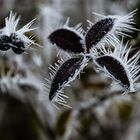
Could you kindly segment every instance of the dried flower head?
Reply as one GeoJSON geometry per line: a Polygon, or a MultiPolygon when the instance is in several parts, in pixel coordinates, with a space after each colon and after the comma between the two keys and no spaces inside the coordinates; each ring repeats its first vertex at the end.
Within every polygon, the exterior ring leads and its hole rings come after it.
{"type": "Polygon", "coordinates": [[[48,83],[46,86],[49,91],[49,100],[53,103],[57,102],[56,103],[69,107],[66,103],[67,103],[65,99],[68,98],[67,96],[63,94],[63,91],[64,87],[69,86],[69,83],[73,81],[81,71],[87,65],[88,59],[84,56],[80,57],[71,58],[64,62],[63,61],[59,61],[59,62],[61,66],[60,66],[57,64],[54,65],[57,67],[50,66],[51,73],[50,74],[52,81],[52,82],[48,80],[47,79],[48,83]]]}
{"type": "Polygon", "coordinates": [[[11,48],[12,48],[13,52],[17,54],[21,54],[22,53],[32,44],[39,45],[37,44],[31,39],[26,36],[25,33],[29,32],[36,29],[37,28],[30,28],[34,22],[35,19],[30,22],[21,28],[19,29],[17,29],[18,24],[20,20],[20,17],[17,17],[17,15],[11,12],[10,13],[9,17],[6,17],[5,20],[5,27],[1,30],[0,39],[1,42],[0,43],[3,45],[0,45],[0,50],[6,51],[7,50],[11,48]]]}
{"type": "Polygon", "coordinates": [[[94,61],[96,65],[100,68],[98,69],[104,72],[118,83],[123,87],[126,92],[133,92],[137,90],[135,86],[135,82],[139,79],[140,75],[139,74],[140,70],[140,66],[138,63],[138,61],[140,56],[140,52],[136,53],[133,57],[129,58],[129,53],[131,52],[131,48],[127,49],[128,45],[128,43],[124,46],[122,44],[119,46],[113,51],[109,49],[101,48],[101,53],[104,55],[97,57],[94,61]]]}
{"type": "MultiPolygon", "coordinates": [[[[89,21],[89,25],[88,30],[85,37],[85,42],[87,49],[91,49],[93,47],[100,47],[104,46],[105,43],[110,43],[114,46],[119,43],[120,43],[119,38],[118,40],[117,35],[124,36],[130,36],[126,34],[133,31],[135,31],[139,30],[132,26],[135,24],[133,16],[136,14],[137,9],[135,10],[124,16],[114,15],[105,16],[101,15],[99,15],[103,17],[104,18],[93,24],[93,23],[89,21]]],[[[94,13],[98,15],[100,14],[94,13]]]]}

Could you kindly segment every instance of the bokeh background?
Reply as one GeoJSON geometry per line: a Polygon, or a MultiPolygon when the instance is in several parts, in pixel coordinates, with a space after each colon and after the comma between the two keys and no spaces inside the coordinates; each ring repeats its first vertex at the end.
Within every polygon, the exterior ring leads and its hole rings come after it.
{"type": "MultiPolygon", "coordinates": [[[[87,23],[87,19],[93,22],[97,21],[100,18],[91,13],[96,12],[104,15],[113,14],[118,14],[123,15],[137,8],[140,9],[140,2],[139,0],[0,0],[0,27],[3,28],[5,19],[11,10],[21,16],[19,27],[23,26],[31,20],[36,18],[35,24],[33,26],[38,27],[37,30],[27,34],[27,36],[34,35],[34,40],[44,47],[40,48],[32,45],[26,54],[18,55],[11,53],[13,52],[0,53],[0,134],[0,140],[140,140],[140,97],[139,93],[133,95],[133,94],[122,95],[119,87],[115,87],[111,86],[112,80],[107,77],[103,74],[97,74],[91,62],[80,75],[80,80],[78,77],[71,85],[71,87],[66,88],[65,92],[69,97],[68,104],[72,106],[72,110],[61,106],[61,110],[57,110],[52,106],[48,100],[48,94],[43,88],[44,77],[49,78],[49,64],[53,64],[60,58],[57,55],[58,50],[47,41],[47,36],[58,27],[62,26],[68,17],[70,17],[70,26],[74,26],[81,22],[84,29],[86,30],[88,25],[87,23]]],[[[140,49],[140,33],[136,32],[131,34],[132,38],[125,38],[130,40],[129,44],[134,48],[131,54],[132,55],[140,49]]],[[[135,16],[136,23],[135,27],[140,29],[140,10],[139,9],[135,16]]]]}

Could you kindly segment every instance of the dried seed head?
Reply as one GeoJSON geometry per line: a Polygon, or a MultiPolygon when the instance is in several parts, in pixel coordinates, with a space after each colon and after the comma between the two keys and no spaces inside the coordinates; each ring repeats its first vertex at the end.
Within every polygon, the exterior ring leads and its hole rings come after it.
{"type": "Polygon", "coordinates": [[[20,54],[24,53],[25,49],[25,44],[21,39],[17,38],[18,37],[14,34],[13,33],[10,37],[12,41],[12,47],[11,47],[14,53],[19,54],[20,54]]]}
{"type": "Polygon", "coordinates": [[[74,27],[76,28],[71,28],[67,26],[67,25],[69,21],[67,21],[65,25],[64,26],[64,27],[58,29],[51,33],[48,37],[48,38],[52,44],[56,44],[59,48],[65,51],[73,53],[84,53],[85,49],[83,44],[84,40],[83,38],[84,38],[82,34],[83,32],[82,28],[79,26],[74,27]]]}
{"type": "Polygon", "coordinates": [[[11,45],[10,45],[12,41],[11,38],[5,35],[1,35],[0,38],[0,50],[5,51],[9,50],[11,47],[11,45]]]}
{"type": "Polygon", "coordinates": [[[65,106],[67,106],[66,103],[65,98],[69,98],[65,95],[64,95],[62,90],[63,90],[65,86],[68,86],[71,81],[75,80],[75,79],[77,76],[83,69],[87,64],[87,58],[83,57],[79,58],[73,58],[69,59],[62,64],[57,71],[56,70],[53,66],[52,69],[52,82],[48,82],[50,83],[50,88],[49,99],[51,102],[55,102],[59,104],[61,104],[65,106]],[[55,69],[56,72],[54,72],[55,69]]]}
{"type": "Polygon", "coordinates": [[[13,51],[19,53],[17,54],[23,53],[23,49],[19,49],[21,48],[22,48],[22,47],[27,49],[31,44],[36,44],[34,45],[40,46],[37,44],[32,40],[25,35],[25,33],[26,33],[30,31],[37,29],[35,28],[30,28],[34,22],[35,19],[30,22],[18,30],[17,29],[18,24],[20,20],[20,17],[17,17],[15,13],[14,15],[11,11],[9,17],[6,17],[5,20],[5,26],[1,31],[1,36],[6,36],[7,38],[9,37],[10,39],[8,40],[12,39],[16,39],[14,40],[13,40],[10,42],[8,42],[8,46],[9,45],[12,47],[13,51]],[[23,46],[24,43],[24,47],[23,46]],[[18,48],[18,52],[17,50],[18,48]],[[26,46],[25,45],[26,43],[26,46]]]}
{"type": "Polygon", "coordinates": [[[130,58],[128,58],[129,54],[131,50],[131,48],[127,49],[127,43],[124,47],[123,45],[117,46],[117,47],[113,52],[109,49],[107,50],[102,48],[101,51],[104,55],[102,56],[97,57],[95,60],[95,64],[97,64],[97,65],[101,71],[103,71],[113,79],[121,85],[127,91],[133,92],[136,91],[135,82],[139,79],[140,75],[139,73],[140,71],[140,66],[138,63],[139,58],[140,56],[140,52],[139,52],[132,57],[130,58]]]}

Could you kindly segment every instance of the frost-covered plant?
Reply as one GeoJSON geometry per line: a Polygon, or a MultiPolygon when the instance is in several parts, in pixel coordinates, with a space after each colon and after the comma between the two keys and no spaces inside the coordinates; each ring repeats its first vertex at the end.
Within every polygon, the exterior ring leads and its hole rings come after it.
{"type": "Polygon", "coordinates": [[[125,92],[133,92],[137,90],[135,87],[135,83],[139,78],[139,71],[140,65],[139,67],[138,61],[140,54],[139,52],[129,59],[129,55],[131,51],[130,47],[127,51],[127,43],[124,47],[122,44],[123,42],[120,41],[118,36],[124,37],[125,36],[130,36],[126,33],[139,30],[132,26],[135,24],[133,16],[134,16],[137,10],[135,10],[124,16],[114,15],[106,16],[100,15],[104,18],[94,24],[89,21],[88,29],[86,32],[82,29],[81,25],[78,25],[74,28],[68,26],[68,20],[65,25],[53,31],[48,37],[51,43],[58,47],[62,50],[69,53],[75,54],[79,54],[77,58],[71,58],[65,62],[57,69],[51,66],[52,68],[51,70],[53,74],[51,74],[52,82],[48,81],[50,91],[49,96],[49,100],[54,103],[55,102],[67,106],[64,98],[67,98],[67,96],[63,94],[62,89],[68,84],[75,79],[77,75],[81,72],[88,63],[89,59],[93,59],[94,64],[101,70],[108,74],[110,77],[123,87],[125,92]],[[111,48],[106,48],[106,44],[109,45],[111,44],[114,48],[112,51],[111,48]],[[100,50],[100,52],[97,51],[100,50]]]}
{"type": "Polygon", "coordinates": [[[36,20],[34,19],[24,26],[22,28],[18,29],[17,30],[20,19],[20,17],[15,14],[11,11],[9,17],[6,17],[5,20],[5,27],[2,27],[4,28],[0,30],[1,31],[0,34],[0,50],[2,51],[6,51],[10,49],[12,49],[13,52],[17,54],[21,54],[24,53],[25,50],[28,49],[31,44],[32,44],[39,45],[35,43],[32,39],[27,37],[25,34],[26,33],[36,29],[37,28],[30,28],[34,22],[36,20]]]}

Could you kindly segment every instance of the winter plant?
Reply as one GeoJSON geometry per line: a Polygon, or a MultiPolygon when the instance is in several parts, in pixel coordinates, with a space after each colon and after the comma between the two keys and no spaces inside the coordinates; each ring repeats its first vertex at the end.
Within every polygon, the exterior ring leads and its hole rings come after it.
{"type": "MultiPolygon", "coordinates": [[[[49,93],[48,97],[52,104],[57,108],[57,104],[64,105],[62,106],[71,107],[67,103],[68,96],[64,95],[63,89],[71,83],[80,73],[88,64],[89,61],[91,61],[95,69],[99,72],[103,72],[116,82],[116,83],[122,87],[124,93],[135,92],[139,89],[137,82],[140,76],[140,67],[139,63],[140,51],[130,57],[131,49],[128,44],[128,42],[124,44],[124,37],[129,37],[128,33],[139,30],[134,27],[134,16],[137,10],[135,10],[124,16],[112,15],[106,16],[95,13],[103,18],[95,23],[88,21],[89,25],[87,28],[87,31],[84,31],[80,23],[74,27],[69,27],[69,18],[63,26],[58,28],[52,32],[48,36],[48,41],[59,48],[63,51],[69,54],[70,57],[65,61],[63,59],[59,60],[54,66],[50,65],[50,76],[51,80],[46,79],[45,85],[49,93]]],[[[0,50],[3,52],[7,51],[11,49],[15,54],[21,54],[25,52],[29,47],[32,44],[40,46],[33,41],[31,37],[27,37],[25,34],[35,29],[31,27],[35,20],[34,19],[30,22],[21,28],[17,29],[18,24],[20,20],[20,17],[17,17],[15,13],[10,12],[10,16],[5,19],[5,25],[0,31],[0,50]]]]}
{"type": "Polygon", "coordinates": [[[131,57],[129,57],[132,49],[128,46],[128,42],[124,45],[123,37],[129,37],[128,33],[139,30],[134,27],[135,22],[134,21],[134,16],[137,10],[135,10],[124,16],[112,15],[106,16],[95,13],[103,18],[94,24],[90,21],[88,21],[89,25],[86,32],[82,28],[80,24],[74,27],[70,27],[68,26],[69,19],[64,26],[59,28],[55,30],[48,36],[48,40],[63,51],[72,54],[76,56],[70,58],[64,62],[60,61],[54,66],[50,66],[50,70],[51,81],[47,79],[47,84],[46,86],[49,91],[49,100],[55,105],[55,103],[69,107],[66,100],[69,96],[64,95],[63,92],[64,87],[69,86],[69,83],[73,81],[80,73],[85,67],[89,61],[93,61],[93,65],[99,72],[103,72],[116,82],[116,83],[122,87],[124,93],[135,92],[140,89],[139,88],[136,83],[140,76],[139,71],[140,73],[140,66],[138,62],[140,56],[140,52],[138,52],[131,57]]]}

